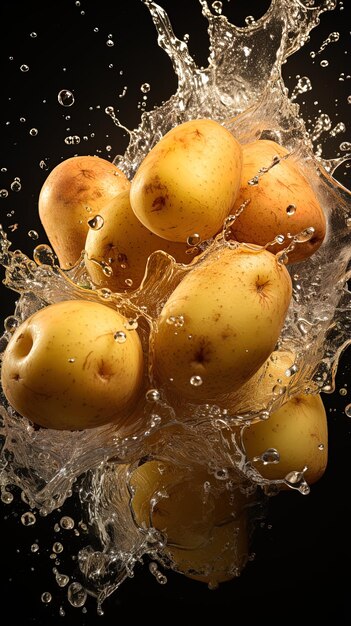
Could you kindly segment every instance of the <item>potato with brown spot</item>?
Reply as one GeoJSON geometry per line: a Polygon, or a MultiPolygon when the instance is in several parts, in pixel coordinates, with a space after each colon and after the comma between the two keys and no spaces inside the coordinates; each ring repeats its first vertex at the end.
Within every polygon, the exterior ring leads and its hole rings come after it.
{"type": "Polygon", "coordinates": [[[215,585],[231,579],[245,567],[249,556],[249,526],[247,510],[253,498],[242,494],[238,485],[229,490],[223,482],[217,480],[201,466],[183,467],[159,461],[148,461],[137,468],[131,474],[130,483],[134,491],[131,503],[137,524],[144,528],[153,527],[165,534],[166,542],[165,550],[177,571],[189,577],[205,583],[215,585]]]}
{"type": "Polygon", "coordinates": [[[4,352],[1,373],[1,382],[4,393],[9,402],[18,413],[40,426],[55,429],[78,430],[97,427],[108,423],[123,424],[127,421],[141,393],[144,365],[142,346],[136,330],[126,330],[124,324],[128,321],[120,313],[102,304],[78,299],[65,301],[47,306],[33,314],[16,329],[4,352]],[[116,341],[116,333],[124,333],[122,340],[116,341]]]}
{"type": "Polygon", "coordinates": [[[189,237],[198,234],[202,240],[209,239],[220,231],[226,218],[232,209],[238,192],[242,167],[242,154],[241,145],[227,129],[218,122],[208,119],[198,119],[183,123],[173,128],[158,142],[141,163],[131,183],[131,206],[137,218],[150,230],[160,237],[171,241],[186,243],[189,237]]]}
{"type": "Polygon", "coordinates": [[[86,239],[84,260],[86,268],[94,284],[99,287],[106,287],[114,291],[134,290],[138,288],[144,276],[148,257],[157,250],[161,250],[173,256],[177,262],[187,264],[193,260],[193,255],[187,253],[188,245],[168,241],[157,236],[144,226],[136,217],[131,209],[129,191],[124,191],[106,205],[99,213],[103,223],[99,229],[90,228],[86,239]]]}
{"type": "Polygon", "coordinates": [[[74,266],[78,261],[84,249],[86,238],[89,228],[88,221],[95,217],[105,205],[122,191],[130,188],[130,182],[124,173],[112,163],[100,157],[86,155],[69,158],[56,165],[45,180],[40,192],[38,206],[40,219],[52,247],[58,258],[60,266],[65,270],[74,266]]]}
{"type": "Polygon", "coordinates": [[[284,235],[285,239],[283,244],[276,244],[268,249],[276,252],[288,246],[291,242],[287,234],[296,235],[311,227],[315,230],[309,241],[295,244],[295,249],[289,252],[288,259],[289,264],[300,262],[311,256],[322,244],[326,235],[326,218],[322,208],[309,182],[297,165],[288,156],[288,150],[271,140],[258,140],[242,146],[243,160],[240,189],[235,202],[233,213],[239,210],[244,203],[248,203],[232,225],[231,229],[233,236],[237,241],[262,245],[272,242],[279,235],[284,235]],[[279,162],[271,167],[276,156],[280,158],[279,162]],[[268,168],[266,172],[259,174],[261,168],[268,168]],[[256,178],[258,184],[249,184],[256,178]]]}
{"type": "Polygon", "coordinates": [[[153,366],[156,385],[161,385],[170,392],[200,403],[208,401],[224,394],[234,392],[260,368],[274,349],[285,319],[291,296],[291,280],[286,267],[279,263],[273,254],[262,249],[251,249],[241,246],[235,249],[225,247],[209,254],[207,258],[192,268],[173,292],[164,306],[158,319],[152,339],[154,343],[153,366]],[[180,326],[172,323],[173,319],[183,315],[184,323],[180,326]]]}

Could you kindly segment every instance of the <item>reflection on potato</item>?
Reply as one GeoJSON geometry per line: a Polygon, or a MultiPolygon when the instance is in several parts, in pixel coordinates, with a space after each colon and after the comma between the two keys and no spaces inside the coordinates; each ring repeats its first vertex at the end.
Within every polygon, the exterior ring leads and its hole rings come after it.
{"type": "Polygon", "coordinates": [[[238,191],[242,166],[242,153],[241,146],[231,133],[220,124],[210,119],[198,119],[183,123],[170,130],[151,150],[140,165],[131,183],[131,205],[138,219],[155,234],[168,240],[186,243],[188,239],[196,234],[203,240],[208,239],[216,234],[223,226],[223,222],[233,207],[238,191]]]}
{"type": "Polygon", "coordinates": [[[159,237],[146,228],[135,216],[130,205],[129,191],[124,191],[106,205],[99,213],[102,220],[96,229],[90,228],[87,237],[85,247],[85,265],[94,284],[100,287],[106,287],[114,291],[119,291],[135,289],[139,286],[144,276],[147,262],[149,255],[157,250],[161,250],[173,256],[177,262],[188,264],[194,257],[186,253],[187,245],[168,241],[159,237]]]}
{"type": "Polygon", "coordinates": [[[291,159],[282,158],[288,154],[287,150],[273,141],[267,140],[258,140],[242,146],[243,156],[243,165],[240,189],[235,203],[234,212],[245,202],[250,201],[231,227],[232,232],[237,241],[248,242],[263,245],[273,241],[277,235],[284,235],[286,239],[282,245],[275,244],[271,249],[274,253],[286,246],[292,241],[286,237],[288,233],[295,235],[310,227],[314,227],[314,233],[308,241],[296,244],[296,248],[289,253],[289,263],[296,263],[309,257],[319,248],[325,238],[326,230],[326,219],[323,211],[308,181],[291,159]],[[282,160],[258,178],[258,184],[249,184],[259,172],[260,168],[270,168],[276,154],[282,160]]]}
{"type": "Polygon", "coordinates": [[[105,205],[109,201],[122,191],[130,188],[130,183],[125,174],[109,161],[97,156],[75,156],[67,159],[58,164],[50,173],[44,182],[39,195],[39,216],[51,245],[58,258],[60,266],[64,269],[69,269],[77,263],[83,251],[88,230],[88,221],[93,219],[105,205]]]}
{"type": "Polygon", "coordinates": [[[136,330],[126,330],[124,324],[127,320],[116,311],[102,304],[80,300],[68,300],[45,307],[24,321],[12,336],[4,353],[1,376],[2,387],[7,398],[16,411],[40,426],[57,429],[80,429],[91,428],[111,422],[117,423],[128,416],[139,395],[143,372],[143,354],[140,340],[136,330]]]}
{"type": "Polygon", "coordinates": [[[249,459],[260,456],[269,448],[274,448],[278,451],[280,458],[279,462],[264,464],[260,462],[256,463],[257,468],[264,478],[273,479],[283,479],[291,472],[301,472],[305,466],[308,466],[304,476],[307,483],[312,484],[321,478],[326,469],[328,456],[328,429],[326,412],[320,395],[298,395],[285,403],[266,420],[251,425],[244,430],[243,441],[249,459]]]}
{"type": "Polygon", "coordinates": [[[249,498],[239,491],[238,487],[231,490],[200,467],[196,468],[183,467],[157,461],[149,461],[135,469],[131,475],[130,483],[135,491],[132,500],[132,506],[137,524],[146,528],[152,526],[166,535],[167,544],[166,550],[178,571],[192,578],[215,585],[230,579],[239,574],[245,565],[248,557],[248,524],[246,507],[249,503],[249,498]]]}
{"type": "Polygon", "coordinates": [[[279,263],[274,255],[262,249],[249,250],[243,246],[235,249],[226,247],[208,257],[205,261],[192,269],[175,289],[164,306],[158,319],[154,338],[153,363],[156,383],[176,394],[199,403],[206,402],[226,393],[233,393],[260,368],[274,349],[286,316],[291,297],[291,279],[285,267],[279,263]]]}

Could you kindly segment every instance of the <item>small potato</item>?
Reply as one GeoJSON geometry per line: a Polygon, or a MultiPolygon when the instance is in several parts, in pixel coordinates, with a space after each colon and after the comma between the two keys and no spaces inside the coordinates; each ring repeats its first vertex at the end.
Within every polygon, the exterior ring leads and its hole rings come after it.
{"type": "Polygon", "coordinates": [[[131,183],[131,206],[138,219],[149,229],[160,237],[176,242],[186,243],[188,239],[196,234],[203,240],[209,239],[220,231],[227,216],[233,207],[239,188],[242,165],[242,153],[241,146],[231,133],[219,123],[209,119],[197,119],[180,124],[171,130],[158,142],[141,163],[131,183]]]}
{"type": "Polygon", "coordinates": [[[144,365],[141,342],[136,330],[126,330],[124,325],[127,321],[120,313],[103,304],[80,300],[69,300],[47,306],[33,314],[16,329],[7,346],[3,356],[1,382],[5,396],[16,411],[40,426],[56,429],[77,430],[96,427],[112,422],[117,423],[127,419],[141,392],[144,365]]]}
{"type": "Polygon", "coordinates": [[[328,454],[328,428],[326,412],[320,395],[298,395],[285,403],[266,420],[251,425],[244,430],[243,442],[249,459],[260,456],[269,448],[274,448],[278,451],[280,458],[279,463],[254,463],[264,478],[273,479],[283,479],[291,472],[301,472],[306,465],[307,467],[304,477],[308,484],[312,484],[318,481],[323,475],[327,466],[328,454]]]}
{"type": "Polygon", "coordinates": [[[272,140],[258,140],[242,146],[243,162],[240,189],[234,205],[234,214],[245,203],[249,201],[239,216],[231,226],[231,230],[234,238],[241,242],[252,243],[264,246],[268,242],[273,242],[276,236],[283,235],[286,239],[282,245],[276,244],[269,248],[273,253],[284,248],[292,241],[286,235],[296,235],[308,228],[313,227],[315,232],[308,241],[296,244],[295,249],[289,252],[288,259],[289,264],[300,262],[311,256],[322,244],[326,234],[326,218],[313,190],[308,181],[296,165],[289,158],[283,159],[288,154],[287,150],[272,140]],[[258,184],[249,184],[259,173],[261,168],[270,168],[275,156],[281,157],[280,162],[258,177],[258,184]]]}
{"type": "Polygon", "coordinates": [[[69,269],[77,263],[83,251],[89,227],[88,223],[108,202],[122,191],[130,188],[130,182],[123,172],[110,162],[100,157],[87,155],[72,157],[61,162],[52,170],[44,182],[40,192],[38,206],[40,219],[52,247],[57,256],[62,269],[69,269]]]}
{"type": "Polygon", "coordinates": [[[153,339],[154,345],[153,364],[156,386],[160,384],[171,393],[190,399],[195,403],[209,402],[222,394],[233,393],[261,367],[274,349],[284,322],[291,298],[291,279],[285,266],[279,263],[273,254],[263,249],[251,249],[241,246],[235,249],[225,247],[211,254],[200,264],[195,266],[183,279],[173,292],[164,306],[157,321],[153,339]]]}
{"type": "Polygon", "coordinates": [[[91,228],[88,233],[85,246],[85,266],[94,284],[99,287],[106,287],[114,291],[119,291],[135,289],[139,286],[144,276],[148,257],[157,250],[161,250],[173,256],[177,262],[188,264],[194,257],[186,253],[187,248],[186,244],[170,242],[157,236],[144,226],[135,216],[130,205],[129,191],[124,191],[106,205],[99,213],[102,224],[98,229],[91,228]]]}
{"type": "Polygon", "coordinates": [[[137,524],[146,528],[152,526],[166,535],[166,551],[172,560],[177,571],[191,578],[213,585],[229,580],[240,573],[246,564],[249,553],[248,520],[246,509],[250,502],[250,498],[241,493],[238,486],[228,490],[225,485],[206,472],[201,466],[190,468],[157,461],[149,461],[135,469],[131,475],[130,483],[134,490],[132,506],[137,524]]]}

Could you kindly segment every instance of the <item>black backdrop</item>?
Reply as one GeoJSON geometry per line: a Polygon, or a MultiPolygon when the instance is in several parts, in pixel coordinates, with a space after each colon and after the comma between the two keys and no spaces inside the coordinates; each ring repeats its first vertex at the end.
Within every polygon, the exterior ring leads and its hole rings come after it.
{"type": "MultiPolygon", "coordinates": [[[[64,546],[58,569],[71,574],[75,566],[72,557],[84,542],[84,532],[78,536],[72,531],[55,531],[55,525],[62,515],[71,513],[79,520],[73,499],[59,512],[25,528],[19,518],[28,508],[16,497],[13,505],[0,504],[2,608],[9,609],[8,622],[40,625],[64,623],[85,626],[97,623],[105,626],[160,623],[261,625],[282,624],[349,624],[349,569],[351,555],[349,479],[350,435],[351,424],[343,409],[350,401],[350,372],[348,353],[341,360],[334,394],[323,396],[328,412],[330,436],[329,464],[325,475],[306,497],[294,492],[273,498],[265,523],[257,532],[253,548],[257,556],[238,579],[225,584],[215,591],[178,575],[170,575],[168,584],[161,587],[143,566],[103,606],[104,616],[97,616],[94,600],[88,601],[85,610],[70,607],[65,598],[67,593],[55,583],[53,575],[52,544],[61,540],[64,546]],[[52,602],[46,605],[39,598],[44,591],[52,592],[52,602]],[[39,552],[31,552],[31,544],[38,542],[39,552]],[[346,397],[338,393],[341,387],[348,389],[346,397]]],[[[12,245],[31,255],[35,244],[47,242],[36,213],[38,193],[49,171],[62,159],[77,154],[97,154],[110,160],[127,147],[127,134],[114,126],[104,111],[107,106],[114,106],[122,123],[132,129],[140,121],[141,83],[149,82],[151,89],[147,96],[147,110],[169,98],[176,88],[176,80],[169,59],[157,45],[155,31],[147,11],[140,0],[111,1],[65,0],[55,3],[38,0],[2,0],[0,9],[1,41],[0,189],[8,190],[8,196],[0,192],[0,223],[11,229],[12,245]],[[57,95],[61,89],[71,89],[75,98],[74,106],[64,108],[58,103],[57,95]],[[81,137],[80,144],[65,144],[65,138],[74,135],[81,137]],[[20,178],[21,190],[10,189],[12,184],[16,178],[20,178]],[[40,237],[34,242],[27,233],[35,229],[40,237]],[[110,34],[114,45],[106,45],[110,34]]],[[[347,78],[350,53],[345,1],[335,10],[322,15],[320,24],[302,50],[289,59],[283,70],[286,83],[292,90],[299,75],[312,78],[313,91],[298,99],[305,117],[313,119],[318,108],[330,115],[334,127],[341,120],[347,125],[347,132],[327,142],[325,157],[335,156],[341,141],[350,139],[348,96],[351,92],[351,79],[347,78]],[[340,42],[329,44],[314,62],[309,52],[317,51],[331,32],[340,32],[340,42]],[[328,60],[328,67],[320,67],[321,60],[328,60]]],[[[208,48],[206,25],[197,0],[162,0],[178,36],[190,35],[189,47],[198,65],[207,65],[208,48]]],[[[243,26],[246,15],[260,16],[269,5],[268,1],[250,0],[241,8],[234,2],[222,2],[227,15],[236,15],[236,23],[243,26]]],[[[17,294],[0,286],[1,318],[12,313],[17,294]]],[[[351,188],[348,168],[342,167],[336,173],[341,183],[351,188]]]]}

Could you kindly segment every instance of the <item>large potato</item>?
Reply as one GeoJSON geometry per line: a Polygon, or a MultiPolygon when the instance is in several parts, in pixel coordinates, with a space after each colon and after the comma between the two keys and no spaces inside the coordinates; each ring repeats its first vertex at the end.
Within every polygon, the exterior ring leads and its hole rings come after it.
{"type": "Polygon", "coordinates": [[[164,306],[158,319],[153,337],[154,346],[153,365],[156,383],[176,394],[196,402],[206,402],[222,394],[234,392],[260,368],[274,349],[285,319],[291,296],[291,280],[286,267],[279,263],[273,254],[263,249],[251,249],[241,246],[235,249],[226,247],[212,254],[200,264],[191,270],[173,292],[164,306]]]}
{"type": "Polygon", "coordinates": [[[137,331],[125,329],[124,324],[127,320],[118,312],[102,304],[80,300],[68,300],[45,307],[31,316],[18,327],[11,338],[3,355],[1,382],[6,397],[15,410],[40,426],[57,429],[82,429],[95,427],[111,422],[117,423],[127,418],[140,393],[143,373],[143,351],[137,331]]]}
{"type": "Polygon", "coordinates": [[[310,227],[314,227],[314,233],[308,241],[296,244],[296,248],[288,253],[289,263],[296,263],[309,257],[319,248],[325,238],[326,230],[326,218],[313,190],[308,181],[291,158],[283,159],[289,152],[274,141],[268,140],[258,140],[242,146],[243,158],[243,164],[240,188],[235,204],[233,212],[237,211],[243,203],[249,202],[231,227],[234,237],[241,242],[250,242],[260,245],[264,245],[274,240],[276,236],[282,235],[286,238],[283,244],[276,244],[270,249],[275,252],[287,246],[291,241],[286,235],[296,235],[310,227]],[[250,184],[261,168],[270,168],[276,155],[282,158],[280,162],[258,177],[258,184],[250,184]]]}
{"type": "Polygon", "coordinates": [[[231,133],[219,123],[209,119],[199,119],[186,122],[177,126],[170,131],[158,142],[141,163],[131,183],[131,205],[138,219],[155,234],[171,241],[185,242],[196,233],[203,241],[215,235],[223,226],[223,222],[233,207],[239,187],[242,164],[242,153],[241,146],[231,133]]]}
{"type": "Polygon", "coordinates": [[[326,469],[328,457],[328,428],[326,412],[320,395],[304,394],[292,398],[286,402],[277,410],[271,413],[269,418],[251,425],[244,430],[243,441],[249,460],[260,456],[269,448],[274,448],[278,451],[280,459],[278,463],[270,463],[256,462],[255,465],[264,478],[273,479],[283,479],[292,472],[300,472],[307,466],[304,476],[308,484],[313,484],[322,477],[326,469]]]}
{"type": "Polygon", "coordinates": [[[60,266],[64,269],[69,269],[77,263],[84,249],[86,238],[89,228],[88,221],[93,219],[108,202],[122,191],[130,188],[130,182],[123,172],[110,162],[100,157],[86,155],[69,158],[56,165],[45,180],[40,192],[38,204],[39,216],[50,243],[59,260],[60,266]]]}
{"type": "Polygon", "coordinates": [[[99,213],[102,224],[98,229],[89,229],[85,246],[85,265],[93,283],[99,287],[107,287],[113,291],[136,289],[140,284],[144,276],[147,262],[149,255],[157,250],[162,250],[174,257],[177,262],[188,264],[194,257],[186,253],[188,245],[168,241],[157,236],[148,229],[135,217],[130,204],[129,191],[124,191],[106,205],[99,213]]]}
{"type": "Polygon", "coordinates": [[[133,471],[130,482],[134,492],[132,499],[132,507],[137,524],[145,528],[152,526],[166,535],[166,551],[172,560],[177,571],[197,580],[215,585],[230,579],[239,574],[247,562],[249,551],[247,508],[251,499],[240,492],[238,485],[228,490],[223,482],[217,480],[203,468],[190,468],[157,461],[148,461],[133,471]]]}

